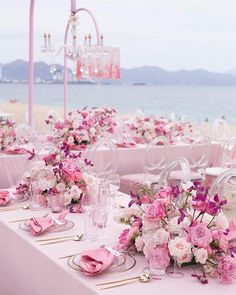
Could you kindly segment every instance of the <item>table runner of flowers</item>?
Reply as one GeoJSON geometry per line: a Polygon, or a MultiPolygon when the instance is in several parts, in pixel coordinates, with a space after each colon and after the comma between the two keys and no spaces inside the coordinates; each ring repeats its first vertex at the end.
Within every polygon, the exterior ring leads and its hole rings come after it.
{"type": "Polygon", "coordinates": [[[154,193],[147,188],[143,187],[137,195],[131,193],[131,200],[128,207],[115,217],[116,221],[130,226],[123,231],[119,238],[117,249],[130,250],[143,253],[148,260],[150,251],[156,251],[160,253],[159,258],[161,264],[167,267],[170,263],[171,259],[175,258],[179,266],[183,266],[187,264],[198,265],[200,270],[194,272],[191,276],[195,277],[204,284],[208,282],[207,276],[218,277],[221,283],[231,283],[236,277],[236,257],[231,244],[232,235],[235,239],[235,227],[232,222],[228,220],[222,210],[228,201],[217,194],[213,196],[209,196],[208,189],[202,186],[197,181],[180,190],[179,186],[163,188],[158,193],[154,193]]]}

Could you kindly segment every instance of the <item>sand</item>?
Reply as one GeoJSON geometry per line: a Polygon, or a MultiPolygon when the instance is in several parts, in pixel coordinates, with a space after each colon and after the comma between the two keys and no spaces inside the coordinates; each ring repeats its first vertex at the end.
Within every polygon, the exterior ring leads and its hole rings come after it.
{"type": "MultiPolygon", "coordinates": [[[[45,124],[45,120],[50,112],[52,111],[57,112],[62,118],[63,116],[63,107],[58,107],[47,105],[34,105],[34,123],[36,130],[41,132],[45,132],[48,130],[48,126],[45,124]]],[[[0,104],[0,111],[7,113],[10,113],[14,115],[16,124],[26,123],[26,116],[28,109],[28,105],[23,103],[16,102],[14,103],[6,102],[0,104]]],[[[200,130],[201,133],[213,138],[213,128],[212,123],[205,122],[199,125],[197,125],[193,124],[195,129],[196,130],[200,130]]],[[[231,128],[232,134],[236,134],[236,126],[231,125],[230,128],[231,128]]]]}

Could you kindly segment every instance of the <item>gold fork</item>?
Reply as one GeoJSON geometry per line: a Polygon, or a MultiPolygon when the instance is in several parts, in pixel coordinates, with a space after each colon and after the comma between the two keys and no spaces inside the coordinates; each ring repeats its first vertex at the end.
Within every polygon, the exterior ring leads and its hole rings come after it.
{"type": "MultiPolygon", "coordinates": [[[[9,221],[11,223],[15,223],[29,220],[31,218],[23,218],[25,219],[20,219],[9,221]]],[[[48,216],[50,214],[48,213],[42,216],[43,218],[48,216]]]]}

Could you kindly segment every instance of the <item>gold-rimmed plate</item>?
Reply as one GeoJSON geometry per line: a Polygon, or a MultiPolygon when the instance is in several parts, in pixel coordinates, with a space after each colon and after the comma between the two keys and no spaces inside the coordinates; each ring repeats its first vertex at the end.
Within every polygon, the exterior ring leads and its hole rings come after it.
{"type": "MultiPolygon", "coordinates": [[[[124,254],[122,254],[118,256],[115,256],[114,260],[110,267],[105,270],[104,272],[123,272],[133,269],[136,264],[136,259],[132,256],[124,254]]],[[[68,258],[67,263],[69,267],[77,271],[84,273],[83,269],[80,265],[80,254],[78,254],[68,258]]]]}
{"type": "MultiPolygon", "coordinates": [[[[73,228],[74,227],[74,223],[70,220],[64,219],[62,220],[60,220],[60,224],[55,222],[55,224],[46,230],[45,229],[45,233],[48,232],[61,232],[69,230],[73,228]]],[[[29,225],[30,219],[20,223],[19,225],[20,229],[24,230],[25,231],[29,231],[29,225]]]]}

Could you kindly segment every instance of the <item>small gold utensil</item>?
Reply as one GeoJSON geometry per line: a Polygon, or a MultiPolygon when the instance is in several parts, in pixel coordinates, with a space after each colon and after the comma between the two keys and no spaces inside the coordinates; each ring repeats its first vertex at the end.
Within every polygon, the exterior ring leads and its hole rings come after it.
{"type": "Polygon", "coordinates": [[[67,238],[55,240],[40,244],[41,246],[46,245],[55,244],[64,242],[72,240],[73,241],[81,241],[83,237],[83,234],[79,234],[81,235],[77,235],[70,238],[67,238]]]}
{"type": "Polygon", "coordinates": [[[65,236],[62,236],[49,238],[43,239],[37,239],[36,242],[45,242],[49,241],[62,239],[73,238],[77,236],[78,235],[69,235],[65,236]]]}
{"type": "Polygon", "coordinates": [[[149,273],[145,273],[139,276],[129,278],[113,281],[108,282],[104,283],[96,284],[96,286],[103,287],[99,289],[103,290],[113,288],[121,286],[134,282],[138,282],[145,283],[149,282],[152,278],[152,275],[149,273]]]}

